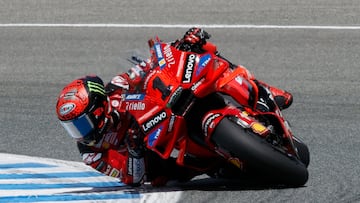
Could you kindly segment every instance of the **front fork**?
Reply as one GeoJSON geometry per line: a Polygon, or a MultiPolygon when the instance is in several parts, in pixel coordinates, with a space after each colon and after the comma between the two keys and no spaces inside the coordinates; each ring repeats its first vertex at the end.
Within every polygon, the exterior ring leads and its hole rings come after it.
{"type": "MultiPolygon", "coordinates": [[[[231,69],[223,73],[223,77],[219,79],[216,85],[216,90],[226,95],[230,95],[231,98],[235,100],[236,103],[240,104],[245,111],[250,113],[251,115],[255,117],[260,114],[257,110],[257,102],[259,98],[259,93],[260,89],[256,81],[248,72],[246,68],[241,68],[231,69]]],[[[271,112],[268,112],[268,114],[272,114],[277,120],[280,124],[283,132],[283,136],[285,140],[288,140],[288,146],[287,146],[289,153],[299,158],[296,148],[293,141],[293,136],[289,126],[283,117],[280,110],[276,104],[269,89],[264,87],[265,91],[268,91],[269,99],[274,104],[271,104],[271,112]]],[[[244,126],[244,128],[248,128],[246,122],[246,118],[240,116],[238,120],[239,124],[244,126]]],[[[254,125],[257,126],[262,126],[260,125],[254,125]]],[[[260,127],[261,129],[264,127],[260,127]]]]}

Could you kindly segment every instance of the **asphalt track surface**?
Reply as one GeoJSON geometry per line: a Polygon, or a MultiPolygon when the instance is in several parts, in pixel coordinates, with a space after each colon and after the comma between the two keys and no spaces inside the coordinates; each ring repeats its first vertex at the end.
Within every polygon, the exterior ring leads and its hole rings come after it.
{"type": "MultiPolygon", "coordinates": [[[[7,0],[0,3],[0,152],[37,156],[76,161],[80,160],[75,144],[66,134],[56,119],[55,110],[56,97],[64,85],[77,77],[90,73],[97,74],[107,81],[114,75],[127,69],[131,65],[124,60],[129,54],[128,50],[146,51],[146,40],[157,34],[167,42],[181,36],[187,29],[183,27],[160,28],[152,27],[69,27],[15,26],[22,23],[34,24],[126,24],[209,25],[272,25],[339,26],[335,29],[303,28],[211,28],[205,29],[212,34],[212,39],[224,56],[247,67],[260,79],[289,91],[294,94],[294,105],[284,113],[292,125],[293,132],[308,144],[311,154],[311,162],[309,168],[310,177],[306,185],[300,188],[277,188],[241,183],[224,185],[210,180],[191,182],[185,185],[182,200],[186,202],[360,202],[360,141],[359,137],[360,105],[360,62],[360,31],[358,27],[343,30],[341,26],[360,26],[360,2],[353,0],[340,1],[330,0],[285,1],[280,0],[270,1],[178,1],[174,4],[164,0],[154,1],[34,1],[7,0]]],[[[172,188],[162,188],[153,191],[168,191],[172,188]]]]}

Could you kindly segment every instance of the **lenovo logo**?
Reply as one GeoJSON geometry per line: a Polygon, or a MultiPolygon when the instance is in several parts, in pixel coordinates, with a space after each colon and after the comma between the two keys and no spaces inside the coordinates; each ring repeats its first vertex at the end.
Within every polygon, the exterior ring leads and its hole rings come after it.
{"type": "Polygon", "coordinates": [[[183,83],[189,83],[191,82],[194,69],[195,63],[196,63],[195,58],[196,60],[196,56],[195,54],[191,54],[187,56],[187,58],[184,69],[182,80],[183,83]]]}
{"type": "Polygon", "coordinates": [[[148,132],[152,129],[158,124],[165,120],[167,116],[166,112],[164,111],[162,111],[152,118],[144,123],[142,126],[144,132],[146,133],[148,132]]]}

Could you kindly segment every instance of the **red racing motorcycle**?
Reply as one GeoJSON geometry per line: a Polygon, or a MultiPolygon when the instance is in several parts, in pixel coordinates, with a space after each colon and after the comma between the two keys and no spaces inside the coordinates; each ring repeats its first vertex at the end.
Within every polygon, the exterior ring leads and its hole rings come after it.
{"type": "Polygon", "coordinates": [[[302,186],[307,182],[308,178],[309,151],[306,145],[292,134],[290,127],[270,93],[267,101],[270,111],[263,112],[258,110],[254,107],[258,99],[259,91],[268,91],[267,89],[241,77],[241,70],[231,67],[227,60],[216,54],[207,52],[202,54],[181,51],[157,39],[151,39],[149,42],[151,58],[157,65],[147,75],[143,83],[142,92],[123,95],[122,107],[131,114],[145,136],[144,140],[147,149],[151,150],[164,159],[175,158],[178,165],[191,169],[200,173],[206,173],[212,176],[214,171],[229,163],[235,168],[236,173],[242,174],[251,173],[269,179],[277,183],[292,186],[302,186]],[[250,105],[241,105],[246,103],[250,105]]]}

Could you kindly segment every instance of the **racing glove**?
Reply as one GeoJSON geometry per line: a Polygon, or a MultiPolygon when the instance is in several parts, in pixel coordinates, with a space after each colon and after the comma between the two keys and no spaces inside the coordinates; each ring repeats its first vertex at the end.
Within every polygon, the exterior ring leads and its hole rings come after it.
{"type": "Polygon", "coordinates": [[[203,45],[206,43],[206,39],[208,39],[211,37],[207,32],[200,28],[192,27],[194,28],[190,28],[185,34],[183,38],[183,39],[185,43],[194,44],[203,45]]]}
{"type": "Polygon", "coordinates": [[[206,39],[209,39],[211,36],[205,31],[203,29],[194,27],[194,28],[189,29],[182,38],[172,43],[172,47],[173,46],[180,50],[185,51],[189,51],[199,53],[204,53],[203,46],[208,43],[206,43],[206,39]]]}

